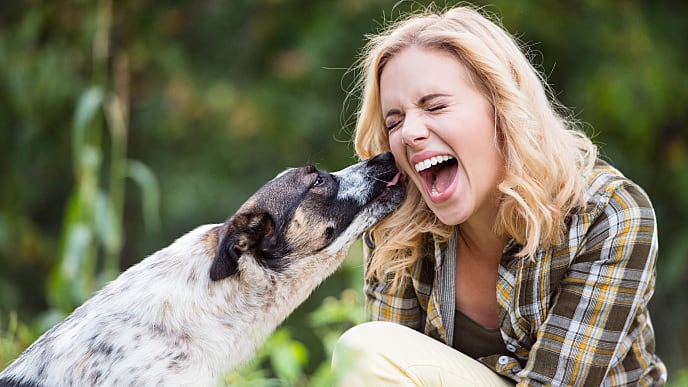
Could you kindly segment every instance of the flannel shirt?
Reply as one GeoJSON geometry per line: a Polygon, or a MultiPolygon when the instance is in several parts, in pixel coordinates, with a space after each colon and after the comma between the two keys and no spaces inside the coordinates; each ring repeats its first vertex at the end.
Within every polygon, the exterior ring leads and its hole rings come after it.
{"type": "MultiPolygon", "coordinates": [[[[581,386],[664,385],[668,373],[663,363],[654,353],[654,332],[647,307],[654,290],[658,241],[655,214],[649,199],[642,189],[609,165],[600,161],[586,178],[586,208],[568,217],[565,241],[554,248],[540,249],[535,260],[515,257],[521,247],[512,240],[504,248],[500,264],[496,291],[501,333],[510,356],[496,354],[477,359],[496,372],[511,379],[520,386],[530,385],[581,386]]],[[[462,332],[453,332],[454,297],[455,233],[449,243],[440,245],[428,234],[421,249],[421,256],[408,272],[410,279],[393,292],[385,281],[366,281],[364,288],[367,310],[371,319],[395,322],[412,328],[448,345],[462,332]]],[[[366,237],[366,257],[375,243],[366,237]]]]}

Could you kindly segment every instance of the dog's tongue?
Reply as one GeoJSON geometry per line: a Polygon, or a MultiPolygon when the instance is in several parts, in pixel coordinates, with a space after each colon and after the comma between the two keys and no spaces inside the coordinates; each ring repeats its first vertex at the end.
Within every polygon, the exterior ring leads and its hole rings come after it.
{"type": "Polygon", "coordinates": [[[387,187],[389,187],[393,186],[397,184],[400,178],[401,174],[402,173],[398,172],[397,173],[390,182],[387,183],[387,187]]]}

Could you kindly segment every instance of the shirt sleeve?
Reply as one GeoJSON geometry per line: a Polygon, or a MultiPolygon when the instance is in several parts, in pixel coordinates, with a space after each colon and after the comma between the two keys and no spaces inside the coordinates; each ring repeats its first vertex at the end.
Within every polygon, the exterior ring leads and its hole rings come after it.
{"type": "Polygon", "coordinates": [[[529,352],[527,364],[518,375],[522,381],[518,385],[581,385],[600,386],[611,369],[617,367],[643,330],[636,327],[643,322],[647,312],[647,304],[654,290],[655,268],[657,249],[656,220],[650,201],[640,188],[630,183],[625,183],[608,194],[609,199],[589,228],[566,274],[561,281],[545,322],[537,332],[536,341],[529,352]]]}

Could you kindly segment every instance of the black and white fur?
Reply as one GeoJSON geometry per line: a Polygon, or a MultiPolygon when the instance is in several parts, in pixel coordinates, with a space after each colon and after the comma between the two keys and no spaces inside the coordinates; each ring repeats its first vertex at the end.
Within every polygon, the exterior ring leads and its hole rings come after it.
{"type": "Polygon", "coordinates": [[[216,385],[225,372],[246,362],[274,329],[328,276],[340,265],[352,243],[366,230],[397,208],[403,196],[403,189],[396,182],[398,172],[390,154],[384,154],[331,174],[312,167],[289,169],[264,185],[232,216],[223,224],[200,226],[126,271],[35,342],[0,374],[0,386],[100,386],[123,385],[159,386],[184,385],[197,386],[216,385]]]}

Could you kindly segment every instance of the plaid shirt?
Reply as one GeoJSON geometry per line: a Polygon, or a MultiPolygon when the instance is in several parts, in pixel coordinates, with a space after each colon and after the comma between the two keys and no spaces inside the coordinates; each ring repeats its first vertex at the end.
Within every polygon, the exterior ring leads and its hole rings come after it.
{"type": "MultiPolygon", "coordinates": [[[[654,333],[647,306],[654,290],[657,243],[655,214],[650,202],[644,191],[607,164],[599,163],[587,178],[586,209],[569,217],[565,242],[553,248],[539,250],[535,261],[514,257],[520,247],[512,241],[505,247],[500,264],[496,291],[501,331],[509,356],[496,354],[478,359],[492,370],[523,385],[589,386],[662,385],[666,382],[666,367],[654,353],[654,333]]],[[[427,236],[421,252],[421,257],[409,271],[410,279],[393,293],[386,283],[373,281],[364,284],[368,311],[372,319],[395,322],[413,328],[449,345],[453,341],[455,237],[446,245],[435,244],[431,236],[427,236]]]]}

